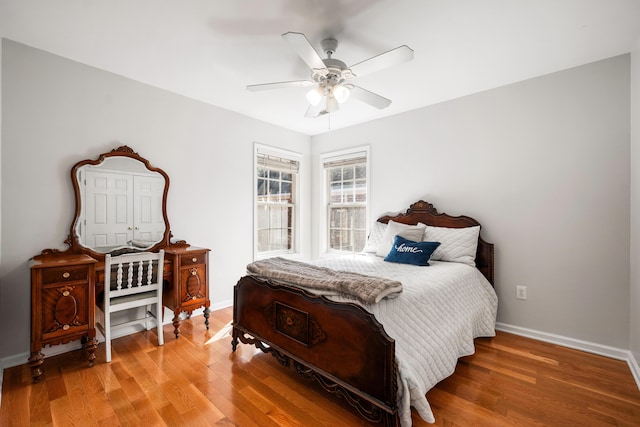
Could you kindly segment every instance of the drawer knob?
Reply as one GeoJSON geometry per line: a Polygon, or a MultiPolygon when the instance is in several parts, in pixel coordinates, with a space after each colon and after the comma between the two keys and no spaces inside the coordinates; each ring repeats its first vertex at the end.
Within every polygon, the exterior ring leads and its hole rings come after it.
{"type": "Polygon", "coordinates": [[[198,275],[197,274],[197,268],[195,268],[191,270],[191,274],[194,276],[198,275]]]}
{"type": "Polygon", "coordinates": [[[197,262],[197,258],[195,257],[193,257],[192,260],[193,263],[196,263],[197,262]]]}
{"type": "Polygon", "coordinates": [[[192,300],[195,300],[196,298],[196,296],[192,296],[192,300]]]}
{"type": "Polygon", "coordinates": [[[66,324],[61,328],[66,331],[67,330],[71,327],[67,324],[66,324]]]}
{"type": "Polygon", "coordinates": [[[68,272],[64,272],[62,275],[62,277],[66,279],[70,277],[70,273],[68,272]]]}
{"type": "Polygon", "coordinates": [[[66,297],[70,295],[70,292],[67,290],[66,290],[61,294],[65,297],[66,297]]]}

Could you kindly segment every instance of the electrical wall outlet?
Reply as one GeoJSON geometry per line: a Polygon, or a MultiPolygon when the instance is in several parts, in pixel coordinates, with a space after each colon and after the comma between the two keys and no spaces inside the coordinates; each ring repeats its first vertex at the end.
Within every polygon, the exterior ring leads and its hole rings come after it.
{"type": "Polygon", "coordinates": [[[516,297],[517,299],[526,300],[527,298],[527,290],[526,286],[516,286],[516,297]]]}

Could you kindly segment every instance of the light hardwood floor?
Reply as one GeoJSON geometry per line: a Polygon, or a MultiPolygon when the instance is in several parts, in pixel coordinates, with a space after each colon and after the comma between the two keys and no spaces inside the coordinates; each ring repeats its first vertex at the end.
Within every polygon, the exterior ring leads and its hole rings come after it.
{"type": "MultiPolygon", "coordinates": [[[[232,319],[231,308],[211,313],[211,330],[206,331],[201,316],[183,322],[181,339],[174,340],[170,324],[165,327],[165,346],[157,347],[154,331],[139,333],[113,340],[113,363],[105,364],[104,347],[100,345],[95,366],[89,369],[81,350],[50,358],[45,361],[45,374],[39,383],[32,385],[29,367],[25,365],[5,370],[0,411],[0,426],[154,426],[158,425],[181,426],[368,426],[344,401],[326,393],[315,384],[298,377],[294,371],[280,366],[275,358],[247,345],[240,345],[236,353],[232,353],[229,336],[213,342],[214,335],[232,319]]],[[[495,338],[476,339],[476,354],[460,360],[454,374],[426,394],[436,417],[436,426],[592,426],[609,425],[640,426],[640,394],[626,363],[500,332],[495,338]]],[[[413,412],[413,426],[431,426],[413,412]]]]}

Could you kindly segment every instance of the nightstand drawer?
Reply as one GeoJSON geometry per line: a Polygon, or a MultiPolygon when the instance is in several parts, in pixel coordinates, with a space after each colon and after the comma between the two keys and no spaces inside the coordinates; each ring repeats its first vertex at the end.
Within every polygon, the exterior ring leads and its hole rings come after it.
{"type": "Polygon", "coordinates": [[[43,269],[42,274],[42,285],[81,281],[88,281],[89,269],[84,265],[79,266],[71,266],[43,269]]]}
{"type": "Polygon", "coordinates": [[[191,265],[201,264],[205,264],[206,252],[198,253],[185,254],[181,255],[181,267],[187,267],[191,265]]]}

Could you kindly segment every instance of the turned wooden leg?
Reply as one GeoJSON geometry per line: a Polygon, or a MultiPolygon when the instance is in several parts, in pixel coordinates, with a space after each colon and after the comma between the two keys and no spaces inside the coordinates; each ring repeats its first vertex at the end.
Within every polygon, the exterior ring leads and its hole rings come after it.
{"type": "Polygon", "coordinates": [[[204,312],[205,324],[207,331],[209,328],[209,323],[210,311],[209,307],[205,307],[204,312]]]}
{"type": "Polygon", "coordinates": [[[236,329],[234,327],[232,330],[232,351],[236,351],[238,343],[238,333],[236,329]]]}
{"type": "Polygon", "coordinates": [[[95,351],[97,350],[98,342],[96,338],[94,337],[88,337],[83,343],[83,347],[87,354],[87,358],[89,362],[89,366],[92,367],[96,358],[95,351]]]}
{"type": "Polygon", "coordinates": [[[39,378],[43,373],[44,355],[39,351],[35,352],[32,352],[28,360],[31,370],[33,381],[35,383],[39,382],[39,378]]]}
{"type": "Polygon", "coordinates": [[[174,317],[172,322],[174,327],[174,333],[176,338],[179,338],[180,332],[180,316],[181,312],[179,310],[175,310],[177,311],[174,311],[174,317]]]}

